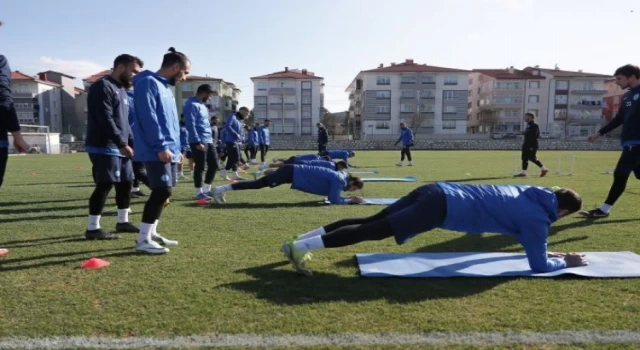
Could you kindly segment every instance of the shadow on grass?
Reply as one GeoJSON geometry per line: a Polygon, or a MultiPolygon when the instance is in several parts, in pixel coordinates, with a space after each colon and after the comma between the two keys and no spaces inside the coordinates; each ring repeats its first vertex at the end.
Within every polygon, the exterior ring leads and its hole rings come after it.
{"type": "Polygon", "coordinates": [[[213,208],[236,209],[261,209],[284,208],[316,207],[328,207],[328,205],[322,202],[316,201],[299,202],[289,203],[225,203],[220,205],[214,202],[211,204],[200,205],[194,202],[189,202],[181,204],[186,207],[196,207],[213,208]]]}
{"type": "MultiPolygon", "coordinates": [[[[27,221],[31,222],[38,221],[56,220],[63,219],[80,218],[84,218],[88,215],[83,214],[81,215],[47,215],[31,217],[27,217],[5,218],[0,218],[0,223],[7,223],[27,221]]],[[[112,215],[106,212],[103,216],[112,215]]]]}
{"type": "Polygon", "coordinates": [[[53,183],[37,182],[18,184],[11,184],[11,186],[42,186],[61,185],[86,185],[90,184],[92,188],[94,186],[96,185],[91,182],[92,181],[84,181],[80,182],[57,182],[53,183]]]}
{"type": "Polygon", "coordinates": [[[51,212],[74,210],[82,209],[87,210],[88,208],[87,203],[82,205],[72,206],[59,206],[44,208],[33,208],[11,209],[4,209],[0,210],[0,215],[28,214],[36,213],[51,212]]]}
{"type": "Polygon", "coordinates": [[[127,249],[125,252],[123,248],[118,248],[114,249],[98,250],[90,251],[54,254],[50,254],[26,258],[12,259],[4,259],[0,260],[0,272],[7,271],[18,271],[39,268],[82,262],[92,257],[98,257],[103,259],[117,257],[125,257],[142,254],[133,250],[133,248],[127,249]],[[28,262],[46,259],[57,258],[68,258],[68,259],[48,261],[39,262],[35,262],[31,264],[12,266],[6,266],[15,263],[28,262]],[[103,252],[109,252],[112,251],[116,251],[114,253],[104,254],[99,254],[103,252]],[[76,257],[71,256],[83,255],[76,257]]]}
{"type": "Polygon", "coordinates": [[[266,300],[274,304],[291,305],[296,305],[329,302],[346,302],[353,303],[377,300],[386,300],[391,303],[412,303],[432,299],[440,299],[461,298],[482,293],[510,280],[503,278],[488,278],[476,279],[460,278],[440,279],[436,281],[432,279],[362,278],[356,276],[346,277],[328,273],[314,272],[313,276],[308,277],[299,275],[290,269],[287,262],[280,262],[238,271],[246,274],[256,279],[248,281],[235,282],[220,286],[220,288],[229,288],[254,295],[259,299],[266,300]],[[288,269],[277,269],[286,265],[288,269]]]}
{"type": "MultiPolygon", "coordinates": [[[[459,182],[480,181],[485,181],[498,180],[514,178],[511,176],[504,176],[502,177],[488,177],[480,178],[482,177],[472,178],[455,179],[445,180],[437,180],[440,182],[459,182]]],[[[425,181],[428,182],[434,182],[432,181],[425,181]]]]}
{"type": "Polygon", "coordinates": [[[17,240],[4,242],[0,242],[0,247],[7,248],[12,248],[27,247],[43,245],[54,244],[65,242],[70,242],[84,240],[86,240],[79,235],[70,235],[66,236],[61,236],[42,238],[33,239],[27,240],[17,240]]]}
{"type": "Polygon", "coordinates": [[[48,200],[40,201],[36,200],[32,201],[24,201],[20,202],[16,201],[10,202],[0,202],[0,207],[8,207],[17,206],[30,205],[49,204],[53,203],[57,204],[64,203],[82,201],[88,201],[88,197],[86,198],[71,199],[53,200],[48,200]]]}

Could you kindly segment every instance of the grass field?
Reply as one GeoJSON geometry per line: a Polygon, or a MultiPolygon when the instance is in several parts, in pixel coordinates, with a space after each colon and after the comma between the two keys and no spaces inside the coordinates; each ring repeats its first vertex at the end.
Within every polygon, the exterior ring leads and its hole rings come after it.
{"type": "MultiPolygon", "coordinates": [[[[640,331],[640,279],[531,278],[383,279],[359,278],[353,254],[372,252],[432,252],[465,251],[522,252],[520,245],[510,237],[491,235],[465,235],[437,230],[417,237],[403,246],[396,246],[392,239],[344,248],[316,252],[309,266],[315,271],[312,277],[296,275],[278,250],[283,239],[341,218],[371,215],[382,208],[378,206],[325,206],[320,197],[289,190],[288,186],[258,191],[230,192],[224,206],[198,207],[192,206],[193,184],[182,181],[175,190],[171,206],[164,212],[158,232],[181,242],[165,256],[140,255],[133,251],[135,234],[125,234],[119,241],[84,241],[88,199],[93,187],[87,154],[11,157],[5,183],[0,193],[0,247],[10,248],[10,254],[0,259],[0,339],[19,337],[37,338],[55,336],[164,337],[213,334],[247,334],[273,336],[304,334],[422,334],[432,332],[465,332],[640,331]],[[76,268],[82,261],[95,255],[113,263],[109,268],[91,271],[76,268]]],[[[607,168],[614,168],[618,152],[541,152],[539,156],[553,171],[541,180],[532,164],[529,179],[512,179],[515,152],[448,151],[436,152],[414,151],[415,167],[394,167],[399,152],[358,152],[352,163],[380,171],[380,176],[417,176],[419,183],[366,183],[362,195],[369,197],[400,197],[423,183],[439,180],[454,180],[472,183],[522,183],[573,188],[582,195],[587,209],[599,205],[607,194],[612,176],[600,174],[607,168]],[[554,176],[558,155],[576,154],[575,176],[554,176]]],[[[640,251],[639,208],[640,183],[633,178],[609,218],[589,222],[575,217],[564,219],[554,226],[549,239],[551,251],[640,251]]],[[[131,219],[137,225],[140,220],[144,199],[133,199],[131,219]]],[[[111,230],[115,227],[115,214],[104,214],[102,226],[111,230]]],[[[631,343],[608,345],[616,349],[639,346],[631,343]]],[[[548,344],[521,348],[556,348],[551,340],[548,344]]],[[[287,156],[295,153],[274,151],[269,156],[287,156]]],[[[586,344],[586,348],[601,348],[604,344],[586,344]]],[[[106,207],[115,208],[113,194],[106,207]]]]}

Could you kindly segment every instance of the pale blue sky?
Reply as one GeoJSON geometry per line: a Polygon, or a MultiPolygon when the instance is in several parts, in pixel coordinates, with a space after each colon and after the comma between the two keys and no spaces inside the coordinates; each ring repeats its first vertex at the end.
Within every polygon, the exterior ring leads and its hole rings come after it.
{"type": "Polygon", "coordinates": [[[80,78],[109,67],[120,52],[137,55],[145,61],[145,67],[156,71],[165,52],[171,45],[188,55],[192,62],[192,74],[219,77],[235,83],[242,89],[241,105],[253,106],[251,77],[289,68],[306,68],[325,78],[325,104],[332,112],[346,110],[348,102],[344,89],[359,71],[411,58],[418,63],[465,69],[536,65],[552,68],[556,63],[563,69],[610,74],[619,66],[630,62],[639,65],[640,0],[317,0],[313,1],[273,0],[196,1],[192,0],[1,0],[0,19],[6,23],[0,30],[0,51],[9,58],[12,68],[30,74],[49,69],[62,71],[80,78]]]}

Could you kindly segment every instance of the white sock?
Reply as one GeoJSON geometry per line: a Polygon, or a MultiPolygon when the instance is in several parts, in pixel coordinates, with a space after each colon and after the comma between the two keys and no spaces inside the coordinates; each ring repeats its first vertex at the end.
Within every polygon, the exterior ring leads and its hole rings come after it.
{"type": "Polygon", "coordinates": [[[607,204],[605,203],[604,203],[598,208],[602,211],[606,213],[609,213],[610,209],[611,211],[612,205],[607,204]]]}
{"type": "Polygon", "coordinates": [[[157,232],[157,228],[159,221],[160,220],[156,220],[152,227],[151,232],[151,237],[155,237],[160,235],[157,232]]]}
{"type": "Polygon", "coordinates": [[[184,176],[184,171],[180,171],[179,174],[179,176],[184,176]]]}
{"type": "Polygon", "coordinates": [[[203,193],[203,192],[202,188],[195,188],[195,195],[197,196],[202,193],[203,193]]]}
{"type": "Polygon", "coordinates": [[[225,184],[227,185],[223,185],[216,187],[215,192],[217,194],[226,193],[224,192],[232,191],[233,189],[231,184],[225,184]]]}
{"type": "Polygon", "coordinates": [[[542,166],[541,170],[543,171],[547,171],[548,169],[544,166],[542,166]]]}
{"type": "Polygon", "coordinates": [[[133,187],[131,191],[132,192],[136,192],[140,191],[140,187],[133,187]]]}
{"type": "Polygon", "coordinates": [[[234,171],[233,173],[233,177],[236,178],[240,177],[237,171],[234,171]]]}
{"type": "Polygon", "coordinates": [[[324,227],[320,227],[320,228],[315,229],[299,236],[298,239],[298,240],[302,240],[317,236],[321,236],[325,234],[326,234],[324,227]]]}
{"type": "Polygon", "coordinates": [[[211,184],[207,184],[205,183],[202,189],[203,189],[203,192],[210,192],[211,190],[211,184]]]}
{"type": "Polygon", "coordinates": [[[155,223],[154,224],[150,224],[142,222],[140,225],[139,230],[139,236],[137,242],[137,243],[141,243],[145,241],[149,241],[150,242],[152,238],[152,231],[154,227],[155,223]]]}
{"type": "Polygon", "coordinates": [[[127,208],[125,209],[118,209],[117,212],[117,223],[125,223],[129,222],[128,213],[129,215],[129,209],[127,208]]]}
{"type": "Polygon", "coordinates": [[[89,215],[88,220],[88,230],[96,230],[101,228],[100,223],[100,221],[101,215],[89,215]]]}
{"type": "Polygon", "coordinates": [[[321,249],[325,248],[321,236],[316,236],[307,239],[301,240],[297,240],[294,244],[295,248],[299,250],[300,252],[305,253],[314,250],[321,249]]]}
{"type": "Polygon", "coordinates": [[[403,164],[404,162],[405,161],[401,161],[397,164],[403,164]]]}
{"type": "Polygon", "coordinates": [[[412,161],[410,161],[407,163],[412,165],[412,161]]]}
{"type": "Polygon", "coordinates": [[[527,170],[523,170],[522,169],[521,174],[525,174],[526,175],[527,174],[527,170]]]}

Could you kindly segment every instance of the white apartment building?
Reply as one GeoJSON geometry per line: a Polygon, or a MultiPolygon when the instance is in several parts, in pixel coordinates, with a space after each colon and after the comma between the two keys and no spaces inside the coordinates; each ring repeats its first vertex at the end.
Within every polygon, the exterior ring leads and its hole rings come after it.
{"type": "Polygon", "coordinates": [[[22,73],[18,70],[11,73],[11,86],[13,98],[20,124],[27,125],[32,125],[49,126],[51,133],[63,133],[61,94],[62,85],[48,81],[41,80],[35,77],[22,73]]]}
{"type": "Polygon", "coordinates": [[[226,116],[238,110],[238,101],[241,91],[232,83],[219,78],[215,78],[207,76],[202,76],[188,75],[186,80],[176,84],[174,93],[179,114],[181,114],[185,103],[188,98],[195,95],[198,87],[203,84],[209,84],[215,92],[214,96],[205,103],[209,111],[209,116],[218,116],[221,122],[225,120],[226,116]]]}
{"type": "Polygon", "coordinates": [[[377,68],[359,72],[345,91],[349,93],[350,107],[350,118],[354,118],[355,135],[368,138],[387,137],[399,134],[399,123],[404,122],[413,129],[414,134],[463,134],[467,132],[468,70],[439,67],[415,63],[411,58],[402,63],[393,63],[386,67],[382,64],[377,68]]]}
{"type": "Polygon", "coordinates": [[[317,135],[315,124],[320,121],[324,107],[324,79],[305,69],[299,70],[286,67],[284,71],[277,72],[251,78],[254,84],[254,114],[256,122],[262,123],[265,119],[271,120],[270,133],[275,134],[285,134],[298,136],[311,135],[317,135]]]}

